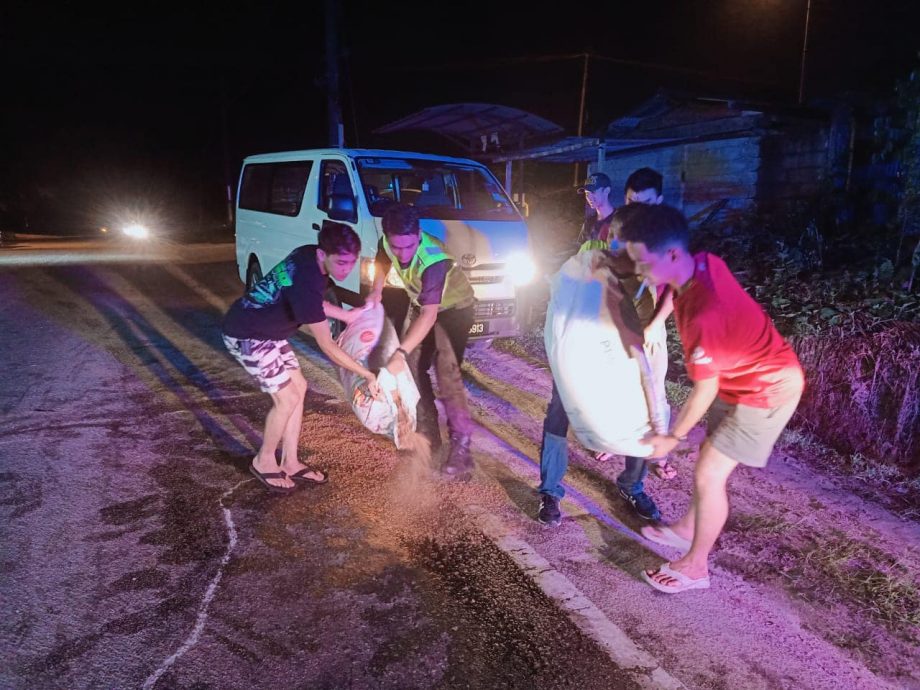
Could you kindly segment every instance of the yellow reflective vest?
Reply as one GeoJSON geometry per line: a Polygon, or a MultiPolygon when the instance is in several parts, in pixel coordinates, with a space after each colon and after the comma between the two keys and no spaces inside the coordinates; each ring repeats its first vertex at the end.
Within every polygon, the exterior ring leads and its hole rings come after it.
{"type": "Polygon", "coordinates": [[[429,266],[444,260],[449,260],[453,263],[445,278],[445,283],[438,312],[453,308],[462,308],[472,305],[474,301],[473,289],[466,276],[453,258],[449,255],[441,242],[422,230],[420,243],[409,265],[404,269],[392,252],[386,234],[383,238],[383,247],[395,270],[402,281],[412,301],[416,304],[422,288],[422,275],[429,266]]]}

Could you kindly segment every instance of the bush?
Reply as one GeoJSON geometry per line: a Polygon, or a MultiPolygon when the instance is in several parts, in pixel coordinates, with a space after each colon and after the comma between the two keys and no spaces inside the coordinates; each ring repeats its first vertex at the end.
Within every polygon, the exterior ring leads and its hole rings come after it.
{"type": "Polygon", "coordinates": [[[823,440],[843,452],[863,454],[900,467],[909,473],[920,471],[920,323],[896,323],[870,335],[853,335],[846,332],[792,338],[792,343],[806,372],[807,388],[797,413],[797,419],[823,440]]]}

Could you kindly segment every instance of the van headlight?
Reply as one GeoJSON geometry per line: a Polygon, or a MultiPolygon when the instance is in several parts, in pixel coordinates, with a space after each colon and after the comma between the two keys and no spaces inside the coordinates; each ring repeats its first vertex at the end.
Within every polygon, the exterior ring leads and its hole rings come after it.
{"type": "Polygon", "coordinates": [[[361,258],[360,263],[360,281],[364,284],[373,285],[376,273],[376,264],[374,258],[361,258]]]}
{"type": "Polygon", "coordinates": [[[536,275],[537,269],[535,262],[529,253],[523,252],[520,252],[509,255],[506,261],[506,267],[507,273],[515,286],[522,286],[532,282],[536,275]]]}
{"type": "Polygon", "coordinates": [[[404,290],[405,286],[402,280],[399,276],[395,268],[391,267],[387,275],[385,282],[387,286],[403,288],[404,290]]]}

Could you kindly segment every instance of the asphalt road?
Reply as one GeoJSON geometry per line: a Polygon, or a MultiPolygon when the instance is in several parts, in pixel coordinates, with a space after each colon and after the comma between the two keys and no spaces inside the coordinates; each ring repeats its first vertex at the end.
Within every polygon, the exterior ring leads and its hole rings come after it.
{"type": "MultiPolygon", "coordinates": [[[[300,450],[307,462],[329,470],[330,484],[272,497],[247,472],[269,402],[224,350],[219,333],[220,318],[241,290],[231,245],[131,244],[21,238],[17,246],[0,248],[0,688],[530,688],[859,689],[920,688],[916,631],[880,615],[887,591],[871,592],[862,583],[888,581],[906,604],[915,600],[920,525],[841,486],[809,462],[807,436],[779,443],[767,470],[740,470],[731,477],[731,514],[711,560],[712,588],[673,596],[652,591],[637,574],[676,555],[639,537],[640,520],[615,489],[623,460],[600,461],[572,442],[562,525],[553,529],[536,523],[539,441],[552,379],[538,353],[509,342],[468,351],[463,376],[479,428],[473,438],[476,475],[465,485],[442,480],[424,455],[397,452],[389,440],[369,434],[344,402],[336,372],[305,335],[292,339],[309,385],[300,450]],[[870,559],[858,571],[805,569],[835,565],[834,554],[853,551],[870,559]]],[[[684,513],[690,498],[701,426],[671,458],[680,473],[672,482],[649,478],[646,487],[668,521],[684,513]]]]}
{"type": "Polygon", "coordinates": [[[615,665],[606,651],[582,632],[512,559],[474,526],[463,509],[476,489],[449,486],[432,477],[423,459],[400,456],[386,439],[370,437],[340,400],[334,373],[304,336],[296,341],[310,386],[302,451],[330,471],[332,482],[281,498],[268,495],[246,471],[268,402],[223,350],[218,327],[225,307],[241,290],[230,246],[141,246],[35,242],[0,254],[0,362],[0,503],[2,615],[0,619],[0,686],[7,688],[635,688],[633,676],[615,665]]]}

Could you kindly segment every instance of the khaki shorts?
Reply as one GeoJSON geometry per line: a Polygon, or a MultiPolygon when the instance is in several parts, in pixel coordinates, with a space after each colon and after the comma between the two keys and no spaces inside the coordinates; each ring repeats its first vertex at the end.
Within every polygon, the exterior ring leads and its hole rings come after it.
{"type": "Polygon", "coordinates": [[[801,388],[798,394],[790,400],[772,408],[760,408],[737,404],[732,405],[717,398],[709,410],[707,441],[728,457],[742,464],[754,467],[765,467],[775,444],[781,433],[793,415],[801,397],[801,388]]]}
{"type": "Polygon", "coordinates": [[[290,371],[300,369],[299,362],[290,344],[285,340],[272,340],[238,339],[223,334],[224,344],[229,352],[259,384],[261,390],[270,394],[277,393],[291,382],[290,371]]]}

